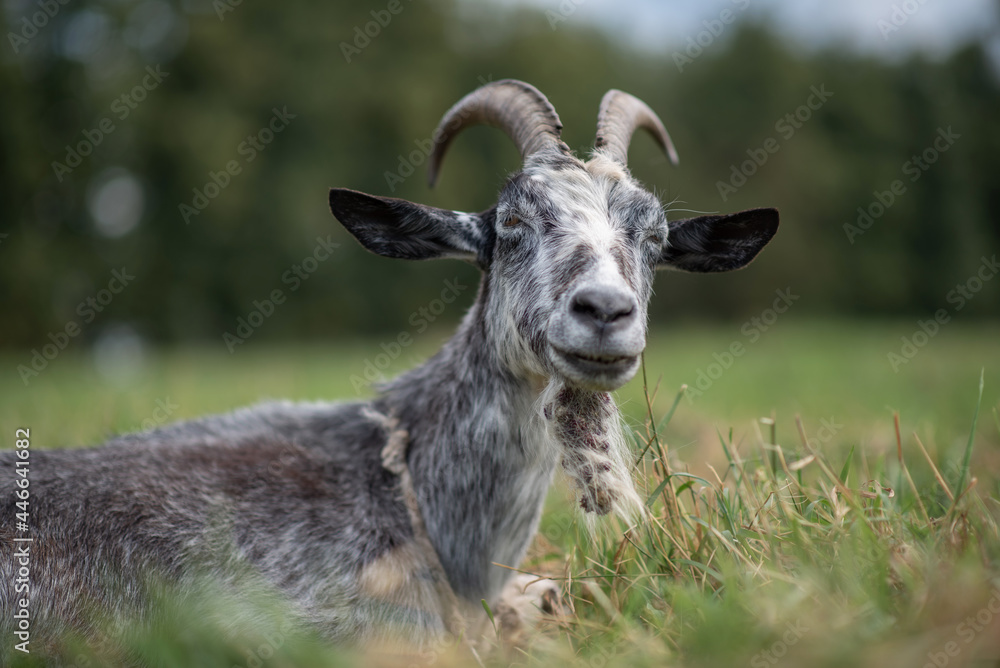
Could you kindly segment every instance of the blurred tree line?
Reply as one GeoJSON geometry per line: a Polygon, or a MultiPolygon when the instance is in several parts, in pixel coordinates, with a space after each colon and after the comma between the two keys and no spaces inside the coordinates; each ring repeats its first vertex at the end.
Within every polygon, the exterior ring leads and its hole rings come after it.
{"type": "MultiPolygon", "coordinates": [[[[337,185],[467,211],[489,207],[506,174],[519,167],[516,151],[500,132],[482,127],[468,131],[453,145],[435,191],[426,188],[426,150],[439,117],[451,104],[484,81],[510,77],[528,80],[549,96],[563,119],[567,144],[584,155],[592,145],[599,99],[612,86],[634,93],[658,111],[676,142],[682,163],[673,169],[644,136],[633,141],[630,167],[678,213],[775,206],[782,212],[782,230],[758,262],[738,275],[661,277],[651,311],[653,320],[749,317],[771,303],[775,289],[792,289],[798,314],[921,318],[946,305],[946,294],[1000,248],[1000,85],[982,45],[973,42],[941,62],[915,56],[893,63],[834,49],[803,52],[757,23],[740,22],[699,53],[639,51],[597,30],[534,11],[457,2],[312,2],[254,3],[230,0],[59,3],[7,2],[0,70],[0,286],[0,346],[33,347],[76,320],[85,339],[116,323],[126,323],[152,342],[217,341],[279,289],[284,299],[252,334],[261,340],[327,338],[406,329],[412,313],[438,296],[447,278],[474,286],[475,270],[458,262],[409,263],[378,258],[363,251],[329,215],[326,190],[337,185]],[[108,286],[122,269],[135,278],[117,293],[108,286]],[[49,12],[43,26],[27,26],[39,10],[49,12]]],[[[975,316],[1000,316],[999,280],[988,283],[964,311],[975,316]]]]}

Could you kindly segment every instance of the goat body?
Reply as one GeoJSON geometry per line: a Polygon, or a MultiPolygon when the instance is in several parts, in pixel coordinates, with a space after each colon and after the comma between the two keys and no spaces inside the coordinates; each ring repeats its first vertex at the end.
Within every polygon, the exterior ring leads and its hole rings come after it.
{"type": "MultiPolygon", "coordinates": [[[[625,152],[634,129],[646,128],[674,158],[671,140],[649,107],[622,92],[610,91],[601,104],[595,156],[583,163],[560,142],[558,115],[541,93],[522,82],[504,81],[485,85],[454,106],[442,121],[430,163],[433,180],[451,138],[465,126],[482,122],[502,128],[518,145],[526,164],[502,189],[497,204],[480,214],[456,212],[345,190],[330,191],[331,211],[366,248],[385,256],[412,259],[451,257],[474,262],[484,274],[475,302],[452,338],[429,361],[386,384],[373,401],[351,403],[273,403],[120,437],[99,448],[31,452],[31,605],[35,634],[55,633],[66,625],[88,634],[94,610],[116,619],[142,617],[149,604],[142,584],[153,577],[189,591],[205,581],[271,593],[290,604],[291,613],[337,641],[371,643],[391,639],[425,642],[473,621],[481,599],[496,605],[511,572],[494,564],[519,565],[534,534],[554,470],[561,463],[580,493],[580,505],[585,512],[636,517],[641,506],[630,479],[629,458],[616,406],[608,393],[634,376],[645,341],[646,309],[656,268],[666,266],[688,271],[724,271],[746,265],[776,232],[778,214],[771,208],[667,222],[661,204],[628,175],[625,152]]],[[[15,512],[14,480],[6,475],[0,481],[0,540],[12,545],[15,512]]],[[[0,608],[10,611],[24,594],[15,590],[16,564],[0,560],[0,608]]],[[[0,470],[14,470],[14,452],[0,453],[0,470]]]]}

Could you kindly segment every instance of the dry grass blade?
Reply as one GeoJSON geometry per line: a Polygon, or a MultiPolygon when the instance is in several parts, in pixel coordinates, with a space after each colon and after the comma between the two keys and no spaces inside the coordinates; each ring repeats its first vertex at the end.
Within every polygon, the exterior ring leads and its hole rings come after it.
{"type": "Polygon", "coordinates": [[[907,480],[914,497],[926,522],[930,524],[930,519],[929,515],[913,480],[903,457],[899,414],[898,411],[894,413],[894,423],[897,446],[897,453],[899,465],[907,480]]]}
{"type": "Polygon", "coordinates": [[[800,416],[796,415],[795,420],[798,432],[803,445],[811,454],[815,459],[826,476],[834,483],[836,490],[842,494],[850,503],[854,499],[851,492],[839,477],[818,454],[809,442],[800,416]]]}
{"type": "Polygon", "coordinates": [[[913,436],[916,442],[929,465],[938,483],[951,501],[954,501],[954,495],[938,468],[933,461],[929,454],[916,432],[913,432],[913,436]]]}
{"type": "Polygon", "coordinates": [[[890,487],[884,485],[880,482],[871,478],[863,485],[868,486],[875,486],[879,488],[879,492],[872,492],[861,489],[858,490],[859,495],[865,498],[873,499],[878,498],[882,492],[885,492],[888,498],[893,498],[895,494],[894,490],[890,487]]]}
{"type": "Polygon", "coordinates": [[[786,466],[787,470],[796,472],[805,468],[817,460],[816,456],[812,454],[795,461],[786,466]]]}

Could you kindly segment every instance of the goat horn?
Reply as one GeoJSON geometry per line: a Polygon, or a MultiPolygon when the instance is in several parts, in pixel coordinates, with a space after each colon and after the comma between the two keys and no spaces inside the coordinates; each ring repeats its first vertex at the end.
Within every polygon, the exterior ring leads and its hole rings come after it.
{"type": "Polygon", "coordinates": [[[603,149],[606,155],[622,165],[627,165],[628,148],[633,134],[637,128],[644,128],[650,132],[673,164],[678,164],[678,157],[672,141],[663,124],[656,114],[643,102],[630,94],[612,89],[604,95],[599,110],[595,148],[603,149]]]}
{"type": "Polygon", "coordinates": [[[555,109],[543,94],[532,85],[516,80],[507,79],[489,83],[468,94],[446,112],[433,136],[434,144],[429,163],[428,181],[431,188],[435,184],[442,159],[452,139],[463,129],[472,125],[483,124],[501,129],[513,140],[524,160],[547,147],[555,147],[562,151],[568,150],[559,140],[562,124],[555,109]]]}

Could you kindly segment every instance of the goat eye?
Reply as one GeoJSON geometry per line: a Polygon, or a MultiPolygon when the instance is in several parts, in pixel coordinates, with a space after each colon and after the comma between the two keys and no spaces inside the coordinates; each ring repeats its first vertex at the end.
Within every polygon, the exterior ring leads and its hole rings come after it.
{"type": "Polygon", "coordinates": [[[517,226],[520,222],[520,217],[512,215],[507,218],[503,224],[506,227],[512,227],[517,226]]]}

